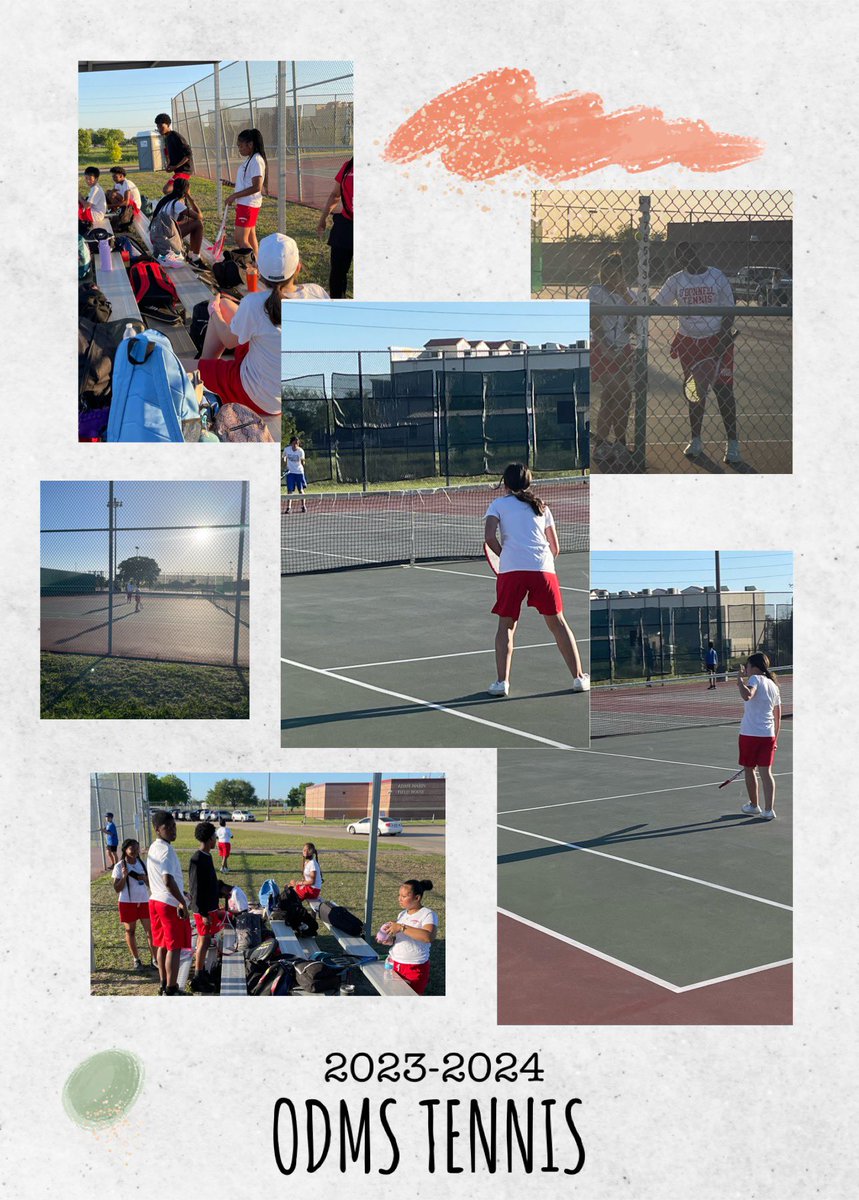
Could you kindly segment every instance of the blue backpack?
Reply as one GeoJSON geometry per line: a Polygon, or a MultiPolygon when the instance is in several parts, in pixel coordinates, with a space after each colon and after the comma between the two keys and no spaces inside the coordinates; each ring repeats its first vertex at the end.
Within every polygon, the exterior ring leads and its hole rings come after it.
{"type": "Polygon", "coordinates": [[[179,442],[198,439],[201,426],[198,401],[190,380],[165,335],[155,330],[146,330],[134,337],[120,341],[116,351],[112,381],[112,400],[107,431],[107,442],[179,442]],[[183,422],[189,422],[187,437],[183,435],[183,422]]]}
{"type": "Polygon", "coordinates": [[[276,906],[280,896],[280,889],[276,882],[272,879],[268,879],[263,882],[259,891],[259,904],[270,915],[276,906]]]}

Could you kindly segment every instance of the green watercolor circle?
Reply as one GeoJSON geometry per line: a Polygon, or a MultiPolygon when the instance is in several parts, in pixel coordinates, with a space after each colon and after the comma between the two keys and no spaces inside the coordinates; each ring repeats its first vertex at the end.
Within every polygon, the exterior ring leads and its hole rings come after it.
{"type": "Polygon", "coordinates": [[[73,1070],[65,1082],[62,1095],[64,1107],[70,1119],[83,1128],[98,1129],[107,1127],[123,1118],[134,1104],[142,1088],[144,1071],[141,1061],[132,1053],[115,1049],[101,1052],[86,1059],[73,1070]]]}

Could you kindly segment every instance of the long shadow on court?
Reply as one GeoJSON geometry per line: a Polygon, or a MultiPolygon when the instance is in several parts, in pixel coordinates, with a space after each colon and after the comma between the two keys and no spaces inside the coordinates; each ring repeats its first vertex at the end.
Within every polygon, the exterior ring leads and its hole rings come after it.
{"type": "Polygon", "coordinates": [[[534,693],[521,697],[507,697],[502,702],[481,692],[448,699],[435,699],[406,706],[378,706],[312,716],[286,719],[281,721],[281,730],[302,728],[308,725],[325,724],[361,719],[423,715],[428,705],[435,705],[448,709],[481,707],[485,704],[507,712],[519,702],[528,702],[538,699],[571,695],[571,689],[567,688],[541,693],[534,693]]]}
{"type": "MultiPolygon", "coordinates": [[[[692,824],[665,827],[661,829],[648,830],[645,824],[624,827],[614,832],[587,839],[571,841],[569,845],[551,846],[499,856],[498,863],[502,864],[533,860],[556,854],[571,853],[581,849],[596,848],[664,838],[723,831],[736,828],[738,824],[748,825],[763,823],[763,817],[751,817],[744,814],[725,814],[719,817],[692,824]]],[[[515,831],[526,835],[525,831],[515,831]]]]}
{"type": "MultiPolygon", "coordinates": [[[[109,626],[110,621],[106,621],[79,631],[68,637],[60,639],[56,639],[56,644],[61,645],[74,642],[88,634],[96,632],[109,626]]],[[[113,621],[114,626],[119,620],[123,620],[135,614],[132,613],[126,613],[114,616],[113,621]]]]}

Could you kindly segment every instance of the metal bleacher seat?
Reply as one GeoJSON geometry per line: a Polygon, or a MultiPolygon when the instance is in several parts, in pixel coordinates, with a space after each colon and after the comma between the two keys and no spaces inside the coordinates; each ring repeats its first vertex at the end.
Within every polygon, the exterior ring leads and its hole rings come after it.
{"type": "Polygon", "coordinates": [[[237,939],[234,929],[224,930],[223,939],[223,949],[221,973],[220,995],[237,996],[247,995],[245,958],[244,953],[236,950],[237,939]]]}
{"type": "Polygon", "coordinates": [[[104,270],[101,265],[97,251],[93,256],[97,285],[110,302],[112,310],[111,321],[127,320],[141,321],[141,316],[120,252],[114,251],[111,255],[112,270],[104,270]]]}
{"type": "Polygon", "coordinates": [[[323,921],[319,914],[320,900],[309,902],[320,923],[336,940],[343,951],[363,959],[360,968],[363,975],[379,994],[417,999],[417,994],[401,976],[394,971],[388,970],[368,942],[363,938],[345,934],[335,927],[323,921]]]}

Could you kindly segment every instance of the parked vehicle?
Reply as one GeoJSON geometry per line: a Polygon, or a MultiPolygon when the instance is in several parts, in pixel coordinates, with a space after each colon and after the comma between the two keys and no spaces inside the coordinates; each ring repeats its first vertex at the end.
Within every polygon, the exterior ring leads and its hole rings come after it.
{"type": "Polygon", "coordinates": [[[231,817],[229,819],[235,822],[255,822],[256,819],[254,813],[247,811],[237,811],[232,813],[231,817]]]}
{"type": "MultiPolygon", "coordinates": [[[[379,814],[378,830],[379,836],[396,836],[403,833],[404,828],[401,822],[390,818],[384,814],[379,814]]],[[[352,835],[363,834],[369,836],[372,826],[372,817],[365,817],[350,823],[347,827],[347,832],[352,835]]]]}
{"type": "Polygon", "coordinates": [[[792,277],[785,269],[766,266],[749,266],[742,268],[729,280],[736,300],[744,300],[758,305],[779,306],[786,306],[792,303],[792,277]]]}

